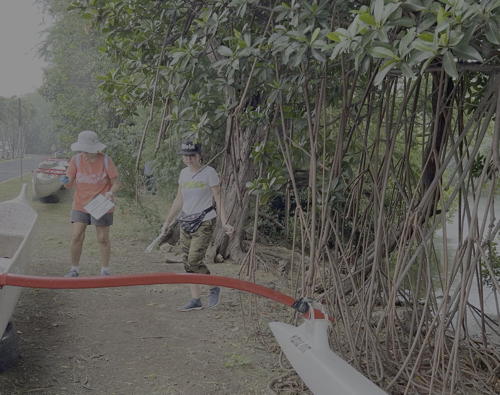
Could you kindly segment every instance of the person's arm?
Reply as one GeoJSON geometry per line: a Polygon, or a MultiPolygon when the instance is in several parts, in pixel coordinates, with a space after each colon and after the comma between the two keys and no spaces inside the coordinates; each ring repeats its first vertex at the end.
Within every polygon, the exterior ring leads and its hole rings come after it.
{"type": "Polygon", "coordinates": [[[68,167],[66,171],[66,175],[62,177],[61,181],[63,184],[65,188],[69,189],[73,187],[75,183],[76,170],[76,166],[74,160],[75,159],[71,159],[69,163],[68,167]]]}
{"type": "Polygon", "coordinates": [[[169,210],[163,225],[162,229],[164,230],[166,229],[174,223],[178,213],[179,213],[182,208],[183,202],[181,188],[180,184],[178,188],[177,194],[169,210]]]}
{"type": "Polygon", "coordinates": [[[223,228],[226,234],[230,235],[234,232],[234,228],[228,222],[228,218],[227,218],[220,191],[221,190],[220,185],[218,185],[211,187],[211,189],[216,203],[217,213],[219,214],[223,228]]]}
{"type": "Polygon", "coordinates": [[[120,189],[121,185],[120,181],[119,181],[118,177],[117,177],[110,180],[111,186],[110,190],[106,192],[104,196],[108,199],[113,200],[114,196],[115,193],[120,189]]]}

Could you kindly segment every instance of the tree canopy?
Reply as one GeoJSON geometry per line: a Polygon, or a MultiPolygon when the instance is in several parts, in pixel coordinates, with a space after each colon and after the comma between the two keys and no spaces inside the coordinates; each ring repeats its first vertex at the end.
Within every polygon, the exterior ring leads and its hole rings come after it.
{"type": "Polygon", "coordinates": [[[263,258],[257,247],[265,224],[277,230],[274,236],[291,250],[290,276],[297,278],[297,294],[322,300],[337,319],[332,340],[336,348],[377,384],[393,393],[495,391],[496,364],[499,354],[490,341],[491,321],[460,293],[476,282],[490,284],[495,293],[500,291],[496,247],[500,225],[494,215],[479,221],[476,207],[479,197],[487,191],[490,211],[498,187],[500,126],[498,105],[499,87],[500,1],[452,0],[366,1],[296,0],[285,1],[233,0],[190,1],[88,0],[72,1],[44,0],[58,18],[48,38],[45,53],[52,66],[47,72],[43,94],[53,102],[59,129],[73,133],[88,126],[103,130],[126,173],[128,184],[136,188],[143,158],[157,157],[165,174],[179,166],[173,159],[178,141],[189,135],[204,145],[207,157],[220,168],[225,199],[237,232],[229,241],[220,229],[215,236],[215,252],[241,263],[250,278],[263,258]],[[461,223],[468,223],[472,233],[460,240],[457,255],[438,261],[433,237],[438,229],[446,230],[446,218],[457,209],[461,223]],[[467,328],[471,313],[481,324],[480,340],[467,328]]]}

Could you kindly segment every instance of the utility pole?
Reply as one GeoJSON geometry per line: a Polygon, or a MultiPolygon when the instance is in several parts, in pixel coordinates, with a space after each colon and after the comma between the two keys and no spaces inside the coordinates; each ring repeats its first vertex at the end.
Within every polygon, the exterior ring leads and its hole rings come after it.
{"type": "Polygon", "coordinates": [[[23,180],[23,140],[22,136],[21,117],[21,98],[18,98],[18,141],[19,163],[19,167],[20,177],[21,183],[23,180]]]}

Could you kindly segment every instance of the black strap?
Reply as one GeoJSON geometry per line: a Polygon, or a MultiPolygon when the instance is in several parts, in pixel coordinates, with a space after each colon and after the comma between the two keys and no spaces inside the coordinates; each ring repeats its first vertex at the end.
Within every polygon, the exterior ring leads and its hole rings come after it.
{"type": "Polygon", "coordinates": [[[211,206],[202,211],[203,215],[205,215],[212,210],[215,209],[214,205],[211,206]]]}

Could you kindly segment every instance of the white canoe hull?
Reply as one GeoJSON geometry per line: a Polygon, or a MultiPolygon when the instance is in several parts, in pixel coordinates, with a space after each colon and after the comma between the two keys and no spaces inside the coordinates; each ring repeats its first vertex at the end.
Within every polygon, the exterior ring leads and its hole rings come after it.
{"type": "Polygon", "coordinates": [[[61,175],[65,174],[68,163],[67,160],[61,160],[57,159],[53,160],[48,159],[39,164],[37,169],[33,172],[32,184],[33,188],[33,194],[35,198],[43,198],[57,193],[57,191],[61,189],[63,185],[60,180],[61,175]]]}
{"type": "Polygon", "coordinates": [[[61,188],[63,184],[59,180],[59,176],[52,175],[41,173],[33,173],[33,191],[34,197],[39,198],[43,198],[55,194],[61,188]]]}
{"type": "Polygon", "coordinates": [[[298,327],[279,322],[271,322],[269,325],[281,348],[294,369],[311,391],[316,395],[381,395],[386,393],[336,354],[330,350],[327,330],[329,322],[323,319],[312,319],[306,321],[298,327]]]}
{"type": "MultiPolygon", "coordinates": [[[[28,203],[26,199],[26,185],[24,184],[20,194],[16,199],[5,201],[0,203],[0,273],[8,273],[25,274],[28,266],[31,260],[30,254],[31,250],[30,246],[33,235],[33,231],[37,218],[37,213],[28,203]]],[[[13,313],[21,291],[19,287],[4,286],[0,291],[0,337],[4,332],[13,313]]]]}

